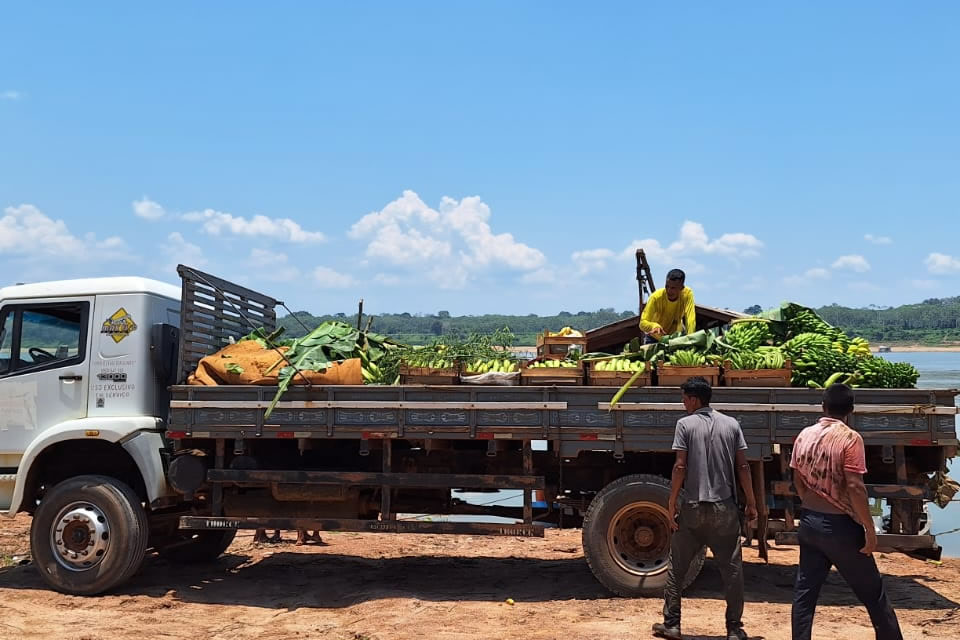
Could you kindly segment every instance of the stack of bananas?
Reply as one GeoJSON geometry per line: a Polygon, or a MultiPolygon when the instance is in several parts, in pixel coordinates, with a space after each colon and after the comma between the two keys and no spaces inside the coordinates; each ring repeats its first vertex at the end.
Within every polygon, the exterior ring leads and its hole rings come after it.
{"type": "Polygon", "coordinates": [[[760,319],[746,320],[734,323],[730,329],[724,334],[723,339],[725,343],[738,350],[753,351],[762,345],[767,345],[773,337],[767,322],[760,319]]]}
{"type": "Polygon", "coordinates": [[[683,349],[676,351],[669,355],[668,360],[669,364],[675,366],[684,366],[691,367],[704,366],[707,361],[705,355],[692,349],[683,349]]]}
{"type": "Polygon", "coordinates": [[[773,369],[780,369],[785,367],[786,361],[782,351],[777,347],[763,346],[754,351],[740,351],[731,353],[727,359],[727,366],[733,369],[740,370],[773,369]]]}
{"type": "Polygon", "coordinates": [[[636,372],[645,370],[645,363],[641,361],[632,361],[625,358],[613,358],[615,359],[601,360],[596,362],[594,366],[594,371],[623,372],[636,372]]]}
{"type": "Polygon", "coordinates": [[[517,363],[508,359],[499,360],[495,359],[487,360],[477,359],[465,365],[465,372],[469,374],[482,374],[490,372],[505,373],[511,373],[519,371],[519,367],[517,363]]]}
{"type": "Polygon", "coordinates": [[[870,349],[869,342],[865,339],[861,337],[856,337],[846,342],[842,340],[835,340],[833,343],[833,348],[840,353],[845,353],[856,358],[870,357],[872,355],[870,349]]]}
{"type": "Polygon", "coordinates": [[[556,332],[546,331],[546,336],[551,337],[583,337],[583,333],[579,331],[575,330],[568,326],[565,326],[560,330],[556,332]]]}
{"type": "Polygon", "coordinates": [[[567,360],[547,360],[543,361],[536,361],[529,364],[527,368],[576,368],[579,366],[578,362],[567,360]]]}

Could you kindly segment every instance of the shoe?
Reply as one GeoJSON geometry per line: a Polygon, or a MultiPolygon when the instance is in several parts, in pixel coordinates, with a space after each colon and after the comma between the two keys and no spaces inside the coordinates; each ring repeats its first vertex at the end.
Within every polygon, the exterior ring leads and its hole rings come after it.
{"type": "Polygon", "coordinates": [[[728,630],[727,635],[727,640],[748,640],[748,636],[745,631],[741,628],[734,628],[728,630]]]}
{"type": "Polygon", "coordinates": [[[652,628],[653,632],[655,636],[672,640],[682,640],[682,635],[679,627],[669,627],[662,623],[655,623],[652,628]]]}

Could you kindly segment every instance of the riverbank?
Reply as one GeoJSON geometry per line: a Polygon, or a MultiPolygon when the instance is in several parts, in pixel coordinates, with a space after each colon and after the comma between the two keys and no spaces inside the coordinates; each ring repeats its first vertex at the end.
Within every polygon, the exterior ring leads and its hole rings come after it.
{"type": "MultiPolygon", "coordinates": [[[[891,344],[886,346],[890,347],[890,352],[960,352],[960,345],[942,345],[934,346],[919,344],[891,344]]],[[[870,348],[875,353],[880,353],[876,344],[870,348]]]]}

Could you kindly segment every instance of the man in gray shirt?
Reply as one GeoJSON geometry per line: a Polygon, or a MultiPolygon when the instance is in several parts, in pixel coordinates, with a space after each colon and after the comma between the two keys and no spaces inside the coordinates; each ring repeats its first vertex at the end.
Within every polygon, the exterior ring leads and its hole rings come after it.
{"type": "Polygon", "coordinates": [[[713,389],[703,377],[692,377],[681,387],[684,406],[688,414],[677,422],[673,447],[676,452],[668,510],[668,519],[674,532],[671,541],[671,561],[665,591],[664,622],[653,625],[654,636],[680,640],[681,582],[694,558],[705,545],[710,547],[723,579],[727,600],[726,623],[728,640],[746,640],[742,622],[744,598],[739,514],[737,504],[737,480],[746,496],[746,515],[748,522],[756,519],[757,511],[749,467],[745,453],[747,446],[738,421],[709,407],[713,389]]]}

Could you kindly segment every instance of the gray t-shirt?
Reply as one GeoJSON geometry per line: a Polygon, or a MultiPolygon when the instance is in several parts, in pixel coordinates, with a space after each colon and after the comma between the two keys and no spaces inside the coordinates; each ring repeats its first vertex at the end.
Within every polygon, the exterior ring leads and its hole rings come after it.
{"type": "Polygon", "coordinates": [[[735,496],[736,486],[735,457],[738,450],[746,450],[747,446],[740,425],[736,419],[706,407],[680,419],[677,424],[672,449],[687,451],[687,468],[684,486],[686,502],[720,502],[735,496]]]}

